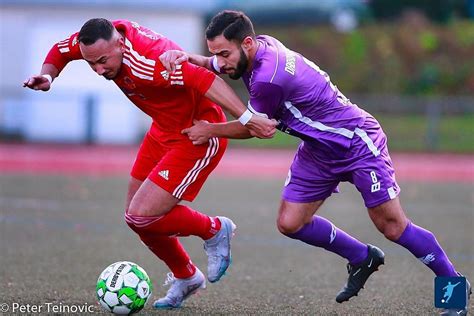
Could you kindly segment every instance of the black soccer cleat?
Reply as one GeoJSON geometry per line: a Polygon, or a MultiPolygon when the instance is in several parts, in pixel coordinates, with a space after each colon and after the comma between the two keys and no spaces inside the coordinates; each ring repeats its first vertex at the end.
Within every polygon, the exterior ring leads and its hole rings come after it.
{"type": "Polygon", "coordinates": [[[378,267],[384,263],[384,258],[385,256],[382,250],[372,245],[368,245],[368,255],[366,259],[362,262],[356,265],[347,264],[347,268],[349,275],[348,280],[344,288],[340,291],[336,297],[336,302],[341,303],[347,301],[353,296],[357,296],[359,291],[364,287],[364,285],[371,274],[378,270],[378,267]]]}

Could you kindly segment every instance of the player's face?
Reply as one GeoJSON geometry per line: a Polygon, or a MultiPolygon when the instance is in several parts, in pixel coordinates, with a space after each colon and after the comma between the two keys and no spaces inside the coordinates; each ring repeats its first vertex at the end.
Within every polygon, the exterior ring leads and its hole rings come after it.
{"type": "Polygon", "coordinates": [[[223,35],[219,35],[212,40],[207,40],[208,47],[210,52],[216,56],[218,64],[222,72],[228,74],[230,78],[236,80],[240,78],[244,72],[248,70],[249,64],[249,60],[246,51],[236,42],[227,40],[223,35]]]}
{"type": "Polygon", "coordinates": [[[120,71],[122,63],[124,47],[122,37],[113,37],[108,41],[101,39],[97,40],[94,44],[86,45],[80,42],[80,47],[83,58],[87,61],[93,70],[99,75],[109,80],[116,78],[120,71]]]}

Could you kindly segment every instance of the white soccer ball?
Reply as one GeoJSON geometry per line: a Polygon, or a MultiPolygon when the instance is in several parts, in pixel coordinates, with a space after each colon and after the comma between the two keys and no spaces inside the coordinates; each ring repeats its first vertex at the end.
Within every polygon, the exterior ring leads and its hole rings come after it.
{"type": "Polygon", "coordinates": [[[96,292],[99,303],[107,310],[115,314],[127,315],[140,311],[146,304],[152,293],[152,284],[146,272],[139,266],[133,262],[125,261],[121,261],[109,265],[100,275],[97,281],[96,292]]]}

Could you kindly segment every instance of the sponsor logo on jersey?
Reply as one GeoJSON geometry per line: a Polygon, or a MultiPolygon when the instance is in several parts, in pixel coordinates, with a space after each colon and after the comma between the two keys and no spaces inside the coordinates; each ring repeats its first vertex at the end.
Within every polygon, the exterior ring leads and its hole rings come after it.
{"type": "Polygon", "coordinates": [[[144,36],[152,40],[156,40],[163,36],[150,30],[143,30],[140,25],[136,22],[131,22],[132,27],[136,29],[140,35],[144,36]]]}
{"type": "Polygon", "coordinates": [[[285,71],[292,75],[296,74],[295,73],[296,63],[296,57],[293,51],[287,50],[286,53],[286,58],[285,71]]]}

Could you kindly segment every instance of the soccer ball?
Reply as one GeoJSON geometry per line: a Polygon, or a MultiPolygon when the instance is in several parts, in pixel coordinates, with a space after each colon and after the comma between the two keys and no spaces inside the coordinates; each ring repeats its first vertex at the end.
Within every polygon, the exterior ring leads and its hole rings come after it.
{"type": "Polygon", "coordinates": [[[100,275],[97,281],[96,292],[99,303],[107,310],[115,314],[131,314],[140,311],[146,304],[151,295],[152,289],[152,284],[146,272],[139,266],[133,262],[121,261],[109,265],[100,275]]]}

